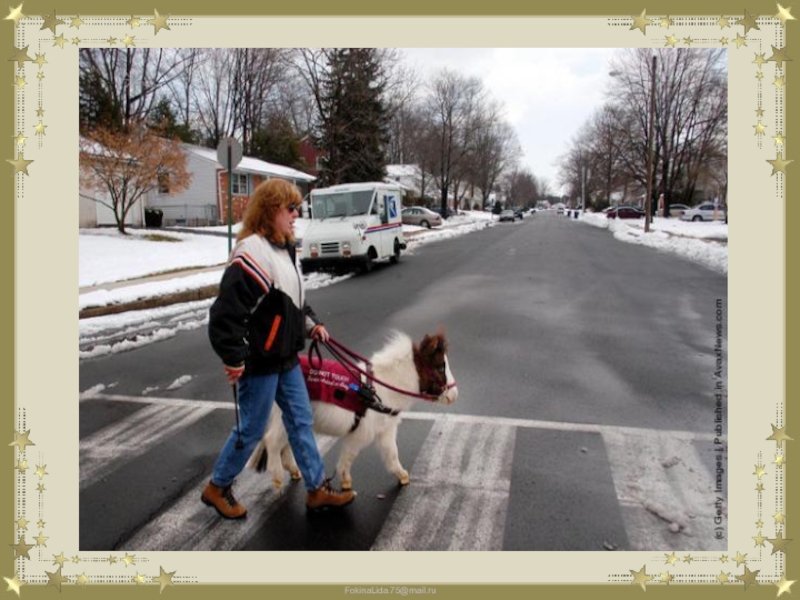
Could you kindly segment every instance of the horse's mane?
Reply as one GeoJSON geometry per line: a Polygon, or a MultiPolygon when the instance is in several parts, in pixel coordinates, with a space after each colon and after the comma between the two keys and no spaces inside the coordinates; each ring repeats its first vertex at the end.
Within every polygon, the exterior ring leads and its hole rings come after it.
{"type": "Polygon", "coordinates": [[[413,360],[413,342],[407,334],[394,330],[387,338],[386,344],[379,350],[373,354],[371,361],[377,365],[388,366],[392,364],[404,361],[413,360]]]}

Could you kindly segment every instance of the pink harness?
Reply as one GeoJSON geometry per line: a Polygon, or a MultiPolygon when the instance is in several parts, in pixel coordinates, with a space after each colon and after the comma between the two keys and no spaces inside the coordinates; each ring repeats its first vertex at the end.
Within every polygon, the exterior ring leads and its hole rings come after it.
{"type": "MultiPolygon", "coordinates": [[[[355,413],[363,415],[365,410],[364,404],[361,400],[357,392],[349,387],[353,378],[341,364],[333,360],[323,359],[321,367],[311,366],[307,355],[300,355],[299,358],[301,367],[311,399],[335,405],[355,413]]],[[[314,364],[318,364],[315,359],[314,364]]]]}

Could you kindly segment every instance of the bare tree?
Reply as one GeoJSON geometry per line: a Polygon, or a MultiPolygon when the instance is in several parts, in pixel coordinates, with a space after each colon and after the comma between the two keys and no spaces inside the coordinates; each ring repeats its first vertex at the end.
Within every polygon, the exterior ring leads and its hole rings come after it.
{"type": "Polygon", "coordinates": [[[518,168],[507,173],[503,179],[501,185],[504,195],[506,208],[515,207],[534,206],[540,197],[540,191],[538,187],[538,182],[534,175],[526,168],[518,168]]]}
{"type": "Polygon", "coordinates": [[[193,89],[193,95],[198,108],[198,124],[203,141],[208,145],[214,147],[225,137],[233,135],[235,130],[235,121],[232,89],[234,81],[231,75],[233,71],[233,57],[226,49],[211,49],[202,69],[197,84],[193,89]]]}
{"type": "Polygon", "coordinates": [[[187,188],[191,181],[191,175],[186,168],[186,159],[178,141],[168,140],[154,134],[153,128],[143,121],[131,121],[124,132],[100,126],[81,137],[79,162],[82,176],[82,186],[92,194],[86,197],[110,208],[114,213],[119,231],[124,234],[126,217],[135,204],[149,192],[159,186],[172,195],[187,188]]]}
{"type": "Polygon", "coordinates": [[[98,48],[81,48],[79,58],[79,67],[81,82],[82,127],[91,128],[99,124],[97,115],[91,114],[100,104],[105,114],[103,124],[124,131],[131,122],[146,120],[158,103],[162,91],[184,72],[185,57],[173,49],[157,48],[134,48],[120,49],[98,48]]]}
{"type": "Polygon", "coordinates": [[[281,93],[285,78],[284,50],[271,48],[259,49],[238,48],[234,49],[211,49],[195,88],[194,98],[198,109],[198,123],[204,142],[215,147],[223,137],[234,136],[241,141],[245,154],[252,154],[254,134],[266,126],[271,115],[281,110],[281,93]]]}
{"type": "Polygon", "coordinates": [[[446,211],[449,192],[454,178],[473,147],[477,123],[478,109],[486,96],[479,78],[467,78],[451,70],[444,69],[433,78],[429,85],[429,92],[425,102],[427,122],[432,134],[432,171],[439,188],[442,209],[446,211]]]}
{"type": "Polygon", "coordinates": [[[727,92],[725,73],[724,51],[718,49],[704,50],[692,49],[664,50],[637,49],[624,51],[613,64],[620,85],[615,88],[613,99],[618,108],[625,113],[622,119],[624,126],[619,129],[621,148],[620,157],[624,163],[629,178],[646,187],[647,128],[649,116],[650,83],[652,76],[656,77],[654,159],[655,169],[653,190],[654,200],[661,192],[666,196],[665,213],[671,202],[678,200],[691,201],[703,156],[725,145],[727,138],[727,92]],[[655,51],[657,58],[657,73],[650,73],[650,56],[655,51]]]}
{"type": "Polygon", "coordinates": [[[187,48],[176,50],[183,59],[184,68],[181,73],[169,83],[169,87],[172,94],[172,101],[175,107],[175,113],[179,115],[184,126],[190,127],[194,120],[194,115],[196,111],[196,105],[192,96],[193,86],[207,54],[207,50],[202,48],[187,48]]]}
{"type": "Polygon", "coordinates": [[[481,191],[481,208],[485,209],[492,190],[502,174],[509,169],[514,168],[521,155],[521,151],[516,134],[512,127],[502,119],[501,106],[495,102],[486,104],[477,118],[473,150],[468,161],[469,167],[470,181],[481,191]]]}

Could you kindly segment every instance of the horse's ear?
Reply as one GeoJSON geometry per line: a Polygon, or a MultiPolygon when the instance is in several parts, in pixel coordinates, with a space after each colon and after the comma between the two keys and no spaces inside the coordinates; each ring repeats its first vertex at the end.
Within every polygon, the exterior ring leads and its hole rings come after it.
{"type": "Polygon", "coordinates": [[[437,348],[443,353],[446,353],[448,344],[447,343],[447,339],[443,327],[439,325],[436,336],[438,340],[437,348]]]}
{"type": "Polygon", "coordinates": [[[433,354],[436,350],[438,343],[437,339],[426,334],[422,340],[420,344],[420,352],[423,356],[427,357],[433,354]]]}

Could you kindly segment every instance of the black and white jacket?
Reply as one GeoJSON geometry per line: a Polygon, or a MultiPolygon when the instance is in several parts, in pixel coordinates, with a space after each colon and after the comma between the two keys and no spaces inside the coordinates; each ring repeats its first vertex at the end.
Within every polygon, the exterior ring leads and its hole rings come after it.
{"type": "Polygon", "coordinates": [[[235,367],[244,364],[246,372],[253,374],[266,374],[285,371],[297,364],[297,355],[304,347],[306,337],[318,322],[313,312],[306,306],[301,275],[294,246],[279,247],[258,235],[252,235],[237,243],[221,280],[219,294],[210,310],[209,335],[212,346],[225,365],[235,367]]]}

